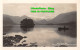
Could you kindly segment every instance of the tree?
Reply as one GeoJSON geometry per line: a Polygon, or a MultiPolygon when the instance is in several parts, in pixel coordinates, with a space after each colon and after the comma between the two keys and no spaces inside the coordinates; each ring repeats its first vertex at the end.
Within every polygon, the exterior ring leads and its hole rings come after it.
{"type": "Polygon", "coordinates": [[[26,18],[22,20],[20,25],[24,27],[25,27],[29,28],[34,26],[34,23],[32,19],[28,19],[26,18]]]}
{"type": "Polygon", "coordinates": [[[28,19],[26,18],[22,20],[20,25],[22,30],[26,32],[29,31],[31,31],[33,29],[35,24],[34,23],[32,19],[28,19]]]}

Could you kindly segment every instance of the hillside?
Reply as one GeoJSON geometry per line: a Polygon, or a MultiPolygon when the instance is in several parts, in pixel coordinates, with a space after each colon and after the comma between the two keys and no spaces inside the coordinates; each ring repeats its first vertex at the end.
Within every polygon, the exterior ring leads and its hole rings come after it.
{"type": "Polygon", "coordinates": [[[53,19],[48,22],[55,24],[65,23],[76,22],[77,15],[76,12],[70,12],[68,13],[64,13],[59,15],[53,19]]]}

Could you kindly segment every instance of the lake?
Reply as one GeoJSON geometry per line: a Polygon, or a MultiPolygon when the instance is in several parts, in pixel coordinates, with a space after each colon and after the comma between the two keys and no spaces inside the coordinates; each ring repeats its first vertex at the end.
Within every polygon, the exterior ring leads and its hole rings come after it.
{"type": "Polygon", "coordinates": [[[15,25],[13,26],[4,26],[3,28],[3,32],[4,36],[3,34],[4,37],[9,37],[10,36],[15,37],[15,35],[18,35],[28,37],[26,38],[21,39],[19,42],[13,44],[12,46],[20,46],[22,44],[27,44],[28,47],[31,46],[37,45],[39,47],[76,47],[76,28],[68,26],[65,26],[65,27],[70,28],[66,30],[62,29],[63,30],[60,29],[59,31],[59,26],[60,28],[64,28],[64,27],[64,25],[36,25],[32,28],[21,28],[20,25],[15,25]]]}

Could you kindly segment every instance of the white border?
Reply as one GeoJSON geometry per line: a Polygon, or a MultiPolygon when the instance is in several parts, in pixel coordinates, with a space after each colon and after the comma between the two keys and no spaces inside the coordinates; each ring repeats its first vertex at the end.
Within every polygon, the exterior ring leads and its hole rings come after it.
{"type": "Polygon", "coordinates": [[[0,0],[0,50],[2,49],[3,50],[80,50],[80,0],[46,0],[48,1],[44,0],[46,1],[42,0],[43,1],[39,0],[3,0],[3,2],[0,0]],[[2,3],[77,3],[77,47],[2,47],[3,42],[2,41],[3,37],[2,39],[3,29],[3,17],[2,16],[3,12],[2,3]]]}
{"type": "Polygon", "coordinates": [[[77,0],[3,0],[3,3],[77,3],[77,0]]]}

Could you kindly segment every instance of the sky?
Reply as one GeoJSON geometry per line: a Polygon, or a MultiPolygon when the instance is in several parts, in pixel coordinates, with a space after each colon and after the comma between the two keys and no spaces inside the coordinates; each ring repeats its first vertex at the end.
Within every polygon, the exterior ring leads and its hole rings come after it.
{"type": "Polygon", "coordinates": [[[69,3],[6,3],[4,4],[3,5],[3,14],[5,14],[13,16],[17,16],[21,17],[25,15],[35,20],[46,19],[50,19],[54,18],[58,15],[62,13],[73,12],[71,11],[76,11],[77,6],[75,5],[77,4],[69,3]],[[31,8],[30,10],[31,7],[40,7],[44,8],[42,7],[46,8],[50,7],[54,8],[54,11],[56,12],[52,13],[32,13],[30,12],[31,8]]]}

